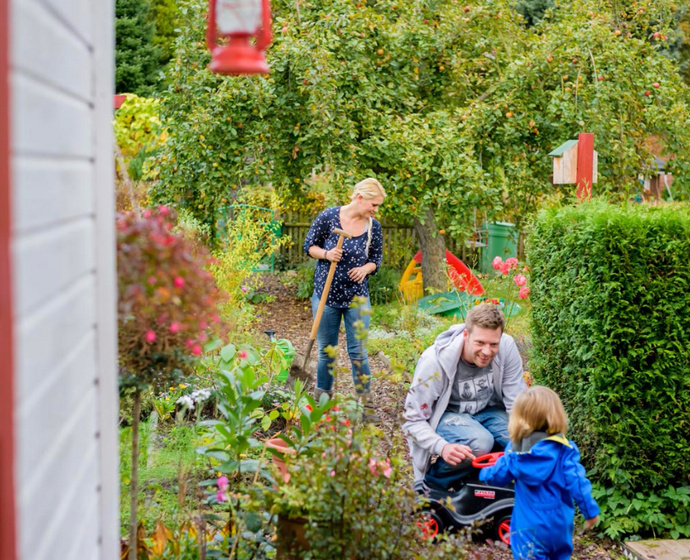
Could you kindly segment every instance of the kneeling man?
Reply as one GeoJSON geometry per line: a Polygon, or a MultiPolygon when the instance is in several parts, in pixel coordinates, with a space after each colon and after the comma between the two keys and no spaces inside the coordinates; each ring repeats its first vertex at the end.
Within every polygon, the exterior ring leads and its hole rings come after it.
{"type": "Polygon", "coordinates": [[[505,319],[497,305],[483,303],[470,308],[464,324],[455,325],[437,337],[433,345],[425,350],[416,367],[413,382],[406,398],[403,429],[408,437],[416,481],[424,479],[428,485],[438,489],[458,488],[461,479],[471,471],[471,459],[498,449],[503,449],[509,441],[507,426],[509,413],[516,398],[526,388],[521,357],[512,337],[504,333],[505,319]],[[438,459],[430,465],[431,455],[438,455],[438,459]]]}

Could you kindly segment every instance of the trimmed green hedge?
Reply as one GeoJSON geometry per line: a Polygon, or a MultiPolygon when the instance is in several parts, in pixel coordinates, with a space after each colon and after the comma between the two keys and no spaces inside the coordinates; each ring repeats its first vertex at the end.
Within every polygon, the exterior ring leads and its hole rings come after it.
{"type": "Polygon", "coordinates": [[[572,207],[546,210],[539,215],[529,239],[528,254],[531,269],[533,342],[530,364],[534,379],[555,389],[563,399],[570,418],[570,435],[580,447],[585,465],[598,489],[597,496],[603,508],[604,527],[610,536],[638,532],[690,536],[690,296],[690,207],[678,205],[653,207],[645,205],[615,206],[598,201],[572,207]]]}

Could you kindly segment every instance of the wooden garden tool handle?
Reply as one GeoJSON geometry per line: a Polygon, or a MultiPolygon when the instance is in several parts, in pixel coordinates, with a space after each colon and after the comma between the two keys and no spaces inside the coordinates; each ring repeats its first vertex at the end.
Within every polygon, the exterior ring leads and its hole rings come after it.
{"type": "MultiPolygon", "coordinates": [[[[332,281],[335,273],[337,262],[331,262],[327,278],[323,288],[322,294],[318,306],[310,336],[310,340],[315,340],[318,329],[332,281]]],[[[340,235],[336,247],[337,249],[341,249],[345,238],[351,239],[352,235],[338,228],[334,228],[333,233],[340,235]]]]}

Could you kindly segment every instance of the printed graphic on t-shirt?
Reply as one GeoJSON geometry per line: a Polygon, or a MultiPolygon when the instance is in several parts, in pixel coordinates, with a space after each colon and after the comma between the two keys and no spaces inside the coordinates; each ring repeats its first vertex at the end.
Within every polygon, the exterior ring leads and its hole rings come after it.
{"type": "Polygon", "coordinates": [[[480,368],[476,366],[468,364],[460,360],[452,393],[449,405],[449,410],[453,410],[459,412],[473,415],[486,408],[493,394],[493,377],[491,367],[480,368]]]}

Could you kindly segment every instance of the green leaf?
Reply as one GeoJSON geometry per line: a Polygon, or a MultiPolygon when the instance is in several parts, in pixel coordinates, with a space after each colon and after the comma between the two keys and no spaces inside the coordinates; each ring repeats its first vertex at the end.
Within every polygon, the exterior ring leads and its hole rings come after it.
{"type": "Polygon", "coordinates": [[[230,362],[236,354],[236,348],[233,344],[229,344],[221,348],[220,354],[222,359],[226,362],[230,362]]]}
{"type": "Polygon", "coordinates": [[[223,341],[216,337],[207,342],[204,346],[204,351],[205,353],[209,353],[214,351],[221,347],[223,341]]]}
{"type": "Polygon", "coordinates": [[[244,517],[244,521],[246,526],[249,531],[253,533],[257,533],[261,530],[263,526],[263,522],[261,516],[254,512],[247,512],[244,517]]]}

